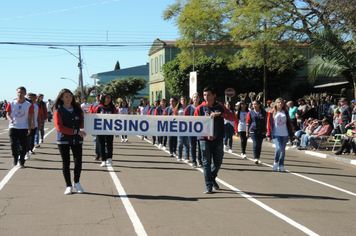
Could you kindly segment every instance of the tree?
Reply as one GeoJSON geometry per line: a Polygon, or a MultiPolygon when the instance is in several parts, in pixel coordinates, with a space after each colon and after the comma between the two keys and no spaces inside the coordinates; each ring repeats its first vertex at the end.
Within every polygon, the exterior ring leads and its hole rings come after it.
{"type": "Polygon", "coordinates": [[[139,94],[139,90],[140,91],[147,87],[146,86],[147,81],[145,78],[139,77],[135,78],[131,76],[127,77],[129,78],[118,78],[107,83],[103,86],[103,88],[102,92],[106,93],[110,93],[112,96],[113,100],[120,98],[126,99],[130,105],[132,104],[135,97],[135,96],[139,94]]]}
{"type": "MultiPolygon", "coordinates": [[[[94,91],[96,88],[96,86],[85,85],[84,87],[83,85],[84,99],[85,100],[87,100],[93,90],[94,91]]],[[[80,100],[81,96],[81,91],[80,87],[77,87],[75,91],[74,92],[74,96],[77,98],[75,99],[81,103],[85,102],[80,100]]]]}
{"type": "Polygon", "coordinates": [[[120,70],[120,65],[119,61],[117,61],[115,66],[114,70],[120,70]]]}
{"type": "Polygon", "coordinates": [[[317,54],[310,60],[311,66],[309,73],[308,81],[312,84],[316,81],[317,77],[321,74],[332,77],[340,75],[344,76],[350,85],[354,87],[355,95],[355,99],[356,97],[356,37],[346,42],[343,38],[337,31],[327,29],[322,31],[314,33],[312,37],[311,45],[317,54]]]}
{"type": "MultiPolygon", "coordinates": [[[[230,87],[235,89],[236,93],[244,93],[252,91],[258,92],[262,91],[263,87],[260,79],[263,73],[263,67],[246,67],[246,66],[236,69],[230,70],[227,63],[222,58],[205,57],[198,60],[195,65],[195,69],[198,77],[197,91],[201,92],[205,86],[213,86],[219,96],[223,96],[225,89],[230,87]]],[[[166,63],[163,67],[164,76],[166,80],[166,85],[169,93],[174,96],[186,95],[189,94],[189,74],[192,70],[192,65],[188,66],[185,68],[180,67],[181,62],[179,58],[175,58],[173,61],[166,63]]],[[[304,61],[297,61],[292,68],[285,69],[283,72],[279,72],[277,69],[270,72],[271,81],[268,85],[269,94],[271,99],[280,96],[281,92],[287,91],[290,82],[296,77],[298,69],[299,69],[304,65],[304,61]]]]}

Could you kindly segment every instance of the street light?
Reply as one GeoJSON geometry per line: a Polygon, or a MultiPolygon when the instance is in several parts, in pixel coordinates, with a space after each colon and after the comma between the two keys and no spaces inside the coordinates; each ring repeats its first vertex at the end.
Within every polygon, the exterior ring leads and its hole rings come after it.
{"type": "Polygon", "coordinates": [[[79,85],[79,84],[73,80],[69,78],[60,77],[62,78],[59,79],[65,79],[70,80],[76,84],[78,87],[79,85]]]}
{"type": "MultiPolygon", "coordinates": [[[[66,49],[65,48],[55,47],[47,47],[50,49],[59,49],[64,50],[73,56],[76,57],[79,61],[78,65],[80,74],[79,75],[79,84],[81,92],[81,103],[84,102],[84,98],[83,83],[82,68],[82,64],[81,53],[80,46],[78,46],[79,52],[79,57],[75,55],[66,49]]],[[[62,77],[61,79],[63,79],[62,77]]],[[[65,77],[64,79],[66,79],[65,77]]]]}

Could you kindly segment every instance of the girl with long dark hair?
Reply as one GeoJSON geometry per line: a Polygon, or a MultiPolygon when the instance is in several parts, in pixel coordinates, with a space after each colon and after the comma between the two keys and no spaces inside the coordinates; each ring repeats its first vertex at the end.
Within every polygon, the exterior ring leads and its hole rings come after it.
{"type": "MultiPolygon", "coordinates": [[[[125,100],[124,100],[120,102],[118,109],[118,114],[124,114],[126,115],[131,114],[131,109],[128,105],[127,101],[125,100]]],[[[121,142],[128,142],[128,140],[127,135],[121,135],[121,142]]]]}
{"type": "MultiPolygon", "coordinates": [[[[189,159],[189,141],[188,136],[179,136],[178,139],[178,156],[177,160],[179,161],[183,160],[184,161],[191,162],[189,159]],[[183,145],[184,147],[185,152],[185,156],[186,157],[182,158],[183,145]]],[[[176,107],[174,111],[174,115],[177,116],[182,116],[184,115],[184,111],[188,104],[188,100],[186,96],[181,96],[180,101],[176,107]]]]}
{"type": "Polygon", "coordinates": [[[241,144],[241,155],[243,159],[247,158],[246,153],[247,140],[246,131],[247,119],[247,115],[249,111],[247,105],[245,101],[241,101],[238,106],[237,109],[236,116],[237,120],[235,120],[235,124],[234,124],[236,135],[236,136],[240,138],[241,144]]]}
{"type": "Polygon", "coordinates": [[[52,107],[54,110],[54,118],[55,126],[57,129],[57,144],[62,160],[62,169],[64,178],[67,186],[64,194],[71,194],[73,185],[75,187],[78,193],[83,193],[84,191],[79,182],[82,168],[82,149],[83,139],[86,135],[84,131],[79,130],[84,127],[84,117],[82,109],[77,104],[72,92],[67,89],[62,89],[59,93],[52,107]],[[72,186],[70,174],[70,150],[71,148],[74,160],[74,181],[72,186]]]}
{"type": "MultiPolygon", "coordinates": [[[[160,104],[155,111],[154,115],[163,115],[164,113],[164,111],[167,107],[167,103],[166,99],[162,98],[160,101],[160,104]]],[[[161,149],[166,150],[167,138],[167,136],[159,136],[158,139],[158,147],[161,149]]]]}
{"type": "MultiPolygon", "coordinates": [[[[97,135],[98,141],[99,139],[100,154],[102,162],[100,166],[103,167],[109,165],[109,166],[113,165],[112,161],[113,153],[113,141],[114,135],[97,135]],[[105,150],[105,149],[107,149],[107,155],[105,150]]],[[[112,97],[111,94],[107,94],[103,93],[101,98],[100,103],[97,108],[96,108],[94,113],[105,114],[118,114],[118,112],[115,106],[112,101],[112,97]]]]}
{"type": "MultiPolygon", "coordinates": [[[[177,156],[176,152],[177,146],[177,137],[175,136],[169,136],[169,141],[168,139],[169,144],[169,147],[170,157],[177,156]]],[[[170,106],[165,109],[163,114],[166,115],[174,115],[174,110],[177,105],[178,102],[176,98],[172,97],[171,99],[170,97],[170,106]]]]}

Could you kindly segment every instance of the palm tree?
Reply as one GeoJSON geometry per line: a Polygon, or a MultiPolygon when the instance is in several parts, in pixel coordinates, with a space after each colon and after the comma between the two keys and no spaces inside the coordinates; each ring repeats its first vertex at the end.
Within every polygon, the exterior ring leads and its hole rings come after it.
{"type": "Polygon", "coordinates": [[[316,54],[310,61],[311,67],[309,71],[309,75],[308,79],[309,83],[313,84],[319,75],[323,74],[330,77],[341,75],[349,82],[352,87],[354,87],[355,97],[356,99],[356,38],[355,36],[348,41],[343,40],[342,36],[335,31],[330,29],[326,29],[319,32],[315,32],[311,40],[311,47],[315,50],[316,54]]]}

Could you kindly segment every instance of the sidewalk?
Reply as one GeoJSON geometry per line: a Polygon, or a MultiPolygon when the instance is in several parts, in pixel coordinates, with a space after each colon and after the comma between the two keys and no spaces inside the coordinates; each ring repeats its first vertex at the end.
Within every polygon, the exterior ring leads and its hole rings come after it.
{"type": "MultiPolygon", "coordinates": [[[[296,148],[292,148],[291,146],[287,146],[286,149],[286,150],[294,152],[303,153],[309,155],[316,156],[316,157],[332,159],[337,161],[342,162],[353,165],[356,165],[356,156],[348,155],[336,155],[331,151],[324,150],[324,149],[316,151],[306,150],[299,150],[296,148]]],[[[263,141],[263,145],[273,147],[275,148],[275,144],[273,142],[263,141]]],[[[252,143],[252,139],[248,139],[248,142],[252,143]]],[[[236,135],[235,137],[234,135],[234,139],[237,139],[236,135]]]]}

